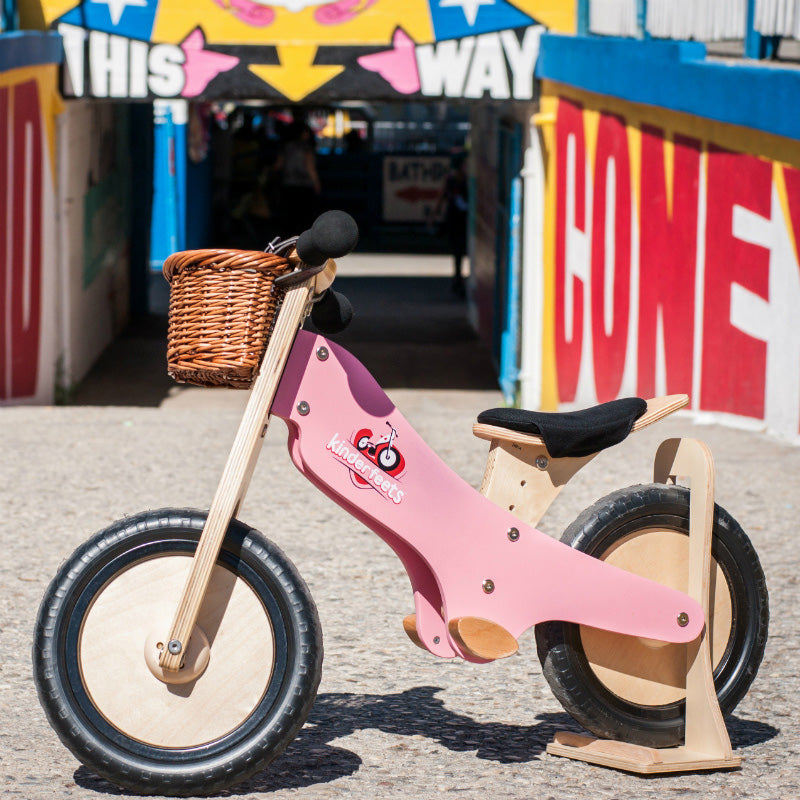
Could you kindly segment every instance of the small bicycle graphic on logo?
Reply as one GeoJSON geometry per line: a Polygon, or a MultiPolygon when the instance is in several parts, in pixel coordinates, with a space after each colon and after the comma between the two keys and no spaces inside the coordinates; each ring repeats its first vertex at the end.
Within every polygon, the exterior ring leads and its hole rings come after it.
{"type": "Polygon", "coordinates": [[[403,471],[405,464],[403,456],[397,448],[393,446],[393,442],[398,436],[397,430],[386,420],[386,425],[390,427],[390,432],[373,442],[371,438],[373,434],[372,430],[367,428],[359,430],[354,438],[357,449],[367,458],[388,474],[394,476],[403,471]]]}

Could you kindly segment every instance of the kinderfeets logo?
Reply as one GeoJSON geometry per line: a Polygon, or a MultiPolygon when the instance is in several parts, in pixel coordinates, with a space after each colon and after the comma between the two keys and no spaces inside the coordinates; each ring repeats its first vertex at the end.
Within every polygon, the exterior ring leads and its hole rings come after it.
{"type": "Polygon", "coordinates": [[[405,470],[405,460],[394,442],[398,437],[397,430],[386,420],[389,431],[381,436],[374,435],[370,428],[359,429],[350,439],[342,438],[338,432],[332,437],[326,447],[338,461],[347,467],[352,481],[358,488],[371,488],[397,505],[401,502],[405,493],[396,479],[405,470]]]}

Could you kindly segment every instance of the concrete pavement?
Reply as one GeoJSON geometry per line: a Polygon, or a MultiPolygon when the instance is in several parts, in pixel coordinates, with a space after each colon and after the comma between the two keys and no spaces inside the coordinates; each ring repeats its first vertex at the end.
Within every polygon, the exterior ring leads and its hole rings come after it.
{"type": "MultiPolygon", "coordinates": [[[[770,589],[772,621],[765,658],[754,687],[727,722],[733,745],[745,763],[739,772],[640,778],[548,756],[542,751],[557,729],[579,730],[552,696],[540,672],[532,634],[525,634],[517,656],[482,666],[442,661],[414,647],[402,632],[401,618],[414,609],[408,582],[397,559],[384,544],[310,486],[293,468],[285,449],[285,428],[279,421],[270,429],[241,517],[277,542],[297,565],[320,609],[325,649],[322,685],[308,725],[270,769],[227,793],[242,798],[525,798],[630,798],[698,797],[787,798],[800,796],[800,671],[797,654],[800,637],[800,551],[796,541],[800,490],[800,450],[753,432],[696,424],[678,414],[635,435],[591,463],[559,499],[540,527],[555,536],[588,504],[617,488],[650,480],[654,450],[663,438],[692,435],[709,443],[717,466],[717,500],[739,520],[758,549],[770,589]]],[[[178,388],[163,380],[163,345],[155,325],[118,342],[78,394],[81,405],[53,408],[18,407],[0,410],[0,505],[2,509],[0,576],[0,796],[25,799],[127,797],[77,763],[49,728],[37,701],[31,675],[30,646],[37,605],[60,562],[88,536],[121,516],[149,508],[209,505],[246,398],[243,392],[178,388]],[[124,377],[117,368],[127,352],[139,358],[124,377]]],[[[500,402],[486,353],[471,337],[462,305],[449,295],[446,261],[433,259],[425,266],[382,263],[357,278],[344,275],[339,285],[356,301],[357,321],[341,340],[369,365],[410,422],[452,468],[478,487],[488,446],[470,435],[476,413],[500,402]]]]}

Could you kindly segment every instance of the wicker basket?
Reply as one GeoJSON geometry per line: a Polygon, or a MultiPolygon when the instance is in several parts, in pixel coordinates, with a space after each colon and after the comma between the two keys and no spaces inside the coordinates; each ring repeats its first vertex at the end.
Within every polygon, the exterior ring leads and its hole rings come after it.
{"type": "Polygon", "coordinates": [[[165,261],[163,271],[171,286],[167,359],[169,373],[176,381],[204,386],[226,386],[249,389],[265,352],[282,294],[272,285],[275,278],[292,270],[287,260],[274,254],[256,251],[206,249],[174,253],[165,261]]]}

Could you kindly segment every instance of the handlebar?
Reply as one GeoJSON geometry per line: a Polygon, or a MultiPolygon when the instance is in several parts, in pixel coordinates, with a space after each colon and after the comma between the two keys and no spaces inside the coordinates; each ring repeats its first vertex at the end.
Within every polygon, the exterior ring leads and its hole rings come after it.
{"type": "Polygon", "coordinates": [[[341,257],[352,251],[358,243],[359,233],[357,225],[351,216],[344,212],[332,210],[324,213],[316,219],[311,228],[303,233],[295,240],[289,240],[277,245],[278,249],[294,246],[294,251],[289,260],[298,261],[301,268],[274,280],[276,285],[286,289],[322,272],[327,266],[331,265],[331,277],[322,283],[323,289],[317,288],[318,293],[311,312],[314,324],[322,333],[335,334],[345,329],[352,319],[353,309],[347,298],[329,288],[336,267],[332,259],[341,257]]]}
{"type": "Polygon", "coordinates": [[[327,211],[317,218],[310,229],[301,234],[296,245],[297,254],[304,263],[310,266],[318,266],[323,264],[330,258],[338,258],[346,255],[354,249],[358,242],[359,234],[357,225],[352,217],[343,211],[327,211]]]}
{"type": "Polygon", "coordinates": [[[287,247],[294,243],[294,251],[288,258],[301,261],[301,269],[275,279],[275,285],[284,288],[295,285],[321,272],[330,259],[342,257],[352,251],[358,242],[359,234],[357,225],[351,216],[341,211],[328,211],[319,216],[309,230],[305,231],[295,240],[287,240],[277,247],[287,247]]]}

